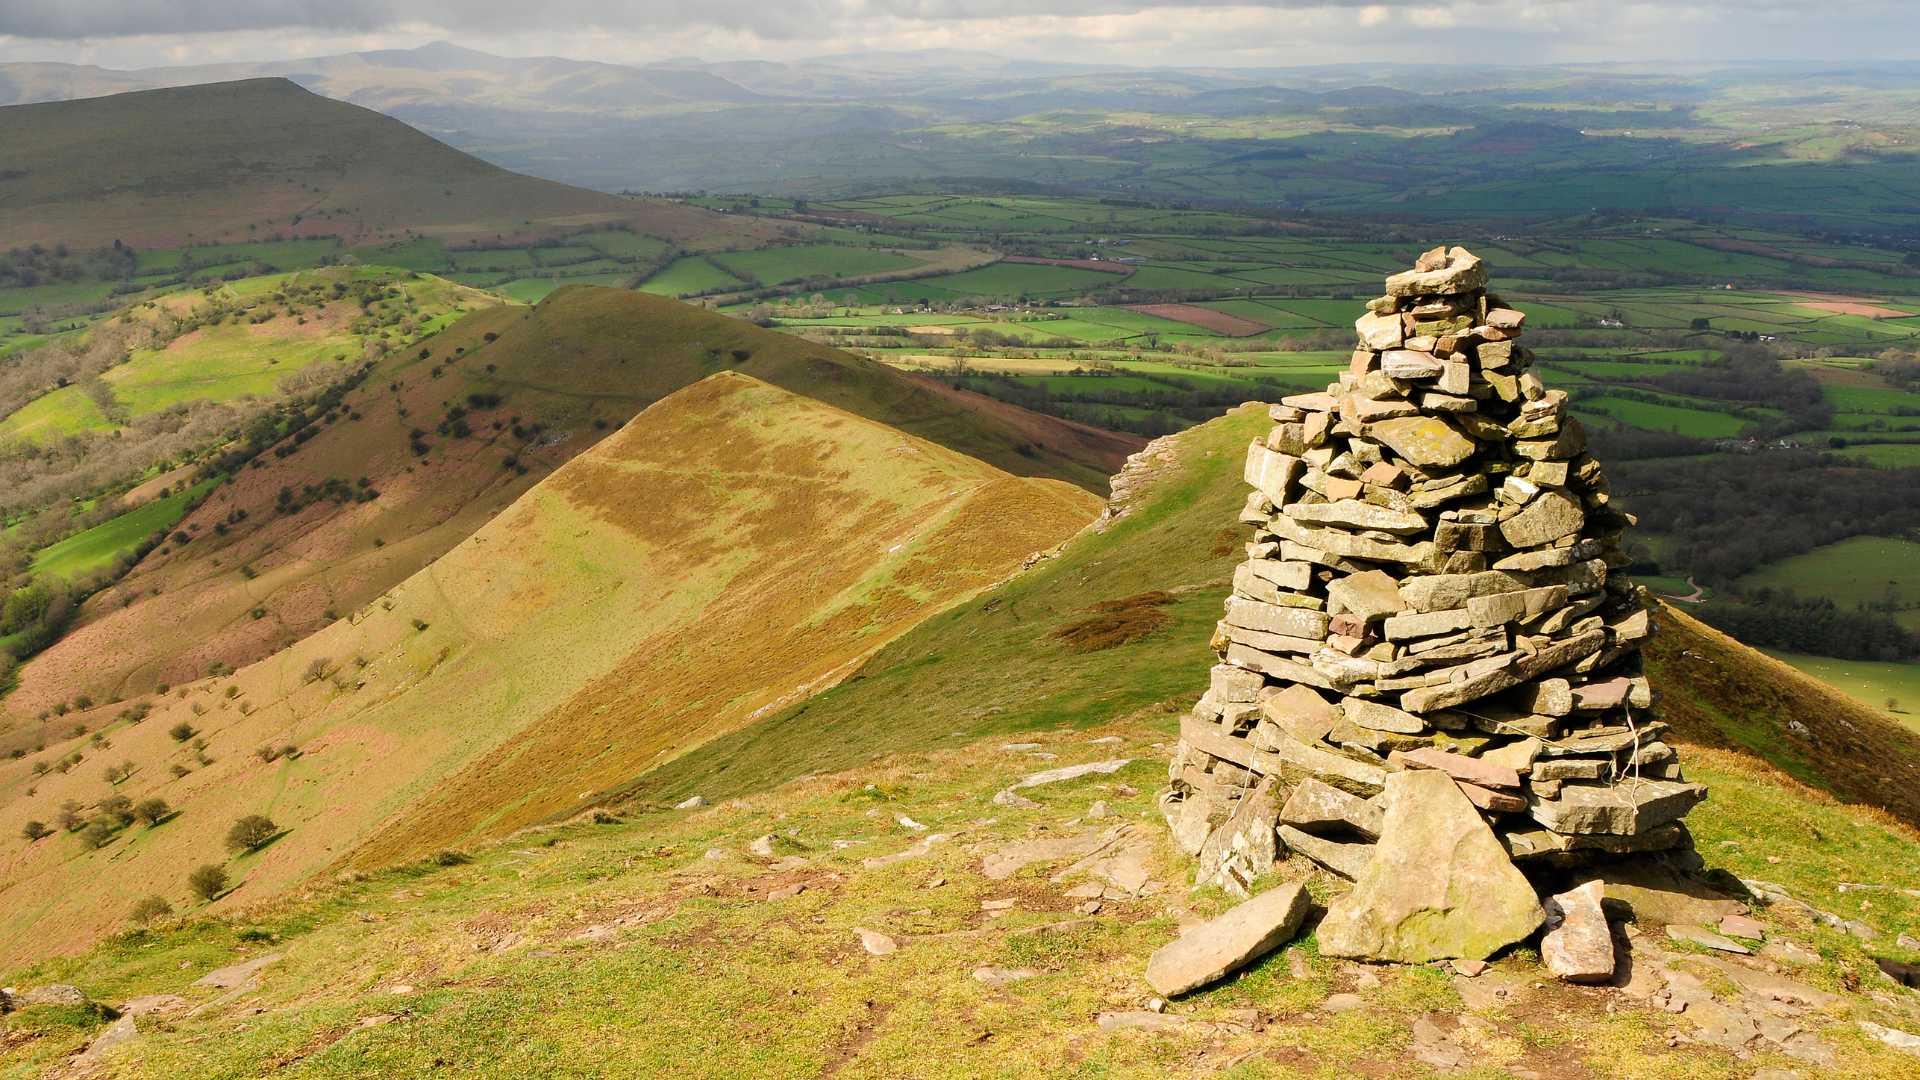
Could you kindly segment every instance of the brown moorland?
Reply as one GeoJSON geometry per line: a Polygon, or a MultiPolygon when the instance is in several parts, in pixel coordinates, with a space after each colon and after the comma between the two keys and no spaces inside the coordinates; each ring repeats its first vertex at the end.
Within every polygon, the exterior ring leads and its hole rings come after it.
{"type": "Polygon", "coordinates": [[[0,169],[0,248],[40,243],[99,248],[117,240],[141,248],[284,236],[337,236],[352,244],[418,233],[453,242],[536,235],[597,226],[623,226],[691,248],[763,243],[778,231],[769,223],[660,200],[624,198],[513,173],[451,148],[400,122],[351,104],[320,97],[285,79],[265,78],[0,108],[0,147],[6,147],[5,169],[0,169]]]}
{"type": "Polygon", "coordinates": [[[67,738],[30,760],[0,762],[0,834],[18,838],[27,820],[51,820],[68,799],[89,817],[108,795],[166,799],[180,814],[155,826],[129,825],[97,852],[66,833],[4,848],[0,959],[76,950],[125,920],[135,901],[150,894],[182,898],[186,873],[199,863],[223,863],[239,886],[216,910],[267,898],[336,865],[390,862],[491,836],[588,804],[597,789],[623,781],[835,681],[918,621],[1017,572],[1032,554],[1053,548],[1097,516],[1100,499],[1063,481],[1022,478],[874,421],[733,372],[719,372],[661,401],[550,476],[438,560],[291,647],[227,676],[204,679],[147,700],[151,713],[106,726],[102,746],[67,738]],[[267,815],[283,832],[258,850],[228,856],[220,840],[238,816],[267,815]],[[32,763],[80,752],[83,762],[36,777],[32,763]],[[114,782],[102,773],[125,761],[132,775],[114,782]]]}
{"type": "MultiPolygon", "coordinates": [[[[82,695],[110,703],[256,660],[328,625],[334,615],[356,609],[450,549],[547,474],[651,403],[715,371],[733,369],[892,426],[1020,475],[1054,477],[1099,492],[1140,440],[1037,414],[675,301],[621,290],[575,285],[557,291],[534,308],[502,307],[473,313],[418,348],[389,356],[350,394],[331,423],[322,423],[286,458],[268,451],[207,498],[178,528],[193,540],[156,549],[119,583],[85,604],[78,628],[21,668],[19,689],[5,699],[0,750],[39,744],[66,731],[77,719],[41,715],[82,695]],[[362,477],[378,497],[356,502],[362,477]]],[[[77,720],[93,727],[116,710],[103,704],[77,720]]]]}

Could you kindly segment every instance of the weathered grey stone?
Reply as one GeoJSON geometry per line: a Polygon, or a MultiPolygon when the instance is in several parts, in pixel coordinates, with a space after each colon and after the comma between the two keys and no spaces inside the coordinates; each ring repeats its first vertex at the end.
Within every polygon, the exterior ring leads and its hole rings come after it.
{"type": "Polygon", "coordinates": [[[1287,501],[1290,488],[1298,478],[1302,466],[1298,458],[1269,450],[1260,440],[1255,440],[1249,447],[1244,474],[1245,481],[1276,506],[1283,506],[1287,501]]]}
{"type": "MultiPolygon", "coordinates": [[[[1475,573],[1430,575],[1408,578],[1400,583],[1399,592],[1408,605],[1417,612],[1430,612],[1465,608],[1468,600],[1472,598],[1527,589],[1534,583],[1529,579],[1509,572],[1488,570],[1475,573]]],[[[1460,625],[1471,625],[1470,621],[1460,625]]]]}
{"type": "Polygon", "coordinates": [[[1346,719],[1359,726],[1377,731],[1388,732],[1410,735],[1421,735],[1429,730],[1426,721],[1419,717],[1384,704],[1359,698],[1349,698],[1343,703],[1342,711],[1346,719]]]}
{"type": "Polygon", "coordinates": [[[1455,247],[1448,252],[1448,263],[1441,268],[1429,270],[1416,269],[1393,275],[1386,279],[1386,290],[1389,296],[1400,297],[1463,293],[1484,287],[1487,282],[1487,273],[1483,263],[1463,248],[1455,247]]]}
{"type": "Polygon", "coordinates": [[[1292,503],[1283,510],[1287,517],[1310,524],[1335,526],[1360,530],[1372,530],[1401,535],[1424,533],[1430,525],[1421,514],[1394,510],[1354,499],[1326,503],[1292,503]]]}
{"type": "Polygon", "coordinates": [[[1385,350],[1380,357],[1380,371],[1394,379],[1425,379],[1439,377],[1445,369],[1444,362],[1429,351],[1416,351],[1410,348],[1385,350]]]}
{"type": "Polygon", "coordinates": [[[1350,880],[1356,880],[1364,874],[1373,857],[1375,846],[1369,843],[1344,842],[1307,833],[1291,825],[1282,824],[1277,828],[1279,838],[1289,849],[1350,880]]]}
{"type": "Polygon", "coordinates": [[[1308,686],[1292,685],[1282,688],[1269,688],[1259,694],[1258,701],[1263,714],[1283,731],[1302,743],[1311,744],[1322,740],[1341,717],[1337,708],[1308,686]]]}
{"type": "Polygon", "coordinates": [[[1673,940],[1697,945],[1714,950],[1748,956],[1752,951],[1745,946],[1701,926],[1682,924],[1670,924],[1665,927],[1667,935],[1673,940]]]}
{"type": "Polygon", "coordinates": [[[1328,627],[1328,618],[1325,614],[1309,610],[1278,606],[1240,597],[1230,597],[1226,603],[1226,621],[1234,625],[1264,632],[1317,641],[1326,638],[1328,627]]]}
{"type": "Polygon", "coordinates": [[[1403,323],[1397,314],[1369,312],[1355,321],[1355,329],[1362,343],[1370,350],[1385,350],[1399,347],[1404,341],[1403,323]]]}
{"type": "Polygon", "coordinates": [[[1198,856],[1200,869],[1196,885],[1216,885],[1234,896],[1246,896],[1252,883],[1272,869],[1276,858],[1276,826],[1280,811],[1276,778],[1266,777],[1242,798],[1228,821],[1209,836],[1198,856]]]}
{"type": "Polygon", "coordinates": [[[1247,740],[1223,734],[1217,729],[1199,723],[1190,715],[1182,719],[1181,737],[1197,749],[1262,775],[1275,775],[1291,782],[1312,775],[1361,795],[1373,795],[1383,787],[1386,777],[1385,769],[1301,743],[1289,737],[1280,739],[1274,750],[1264,751],[1253,747],[1247,740]]]}
{"type": "Polygon", "coordinates": [[[89,999],[85,992],[73,984],[54,983],[36,986],[14,997],[14,1002],[20,1006],[52,1005],[67,1006],[76,1006],[88,1004],[89,999]]]}
{"type": "MultiPolygon", "coordinates": [[[[1463,607],[1434,611],[1427,611],[1391,616],[1384,621],[1382,631],[1389,640],[1398,641],[1432,637],[1457,631],[1472,626],[1471,614],[1463,607]]],[[[1407,594],[1401,590],[1400,595],[1404,598],[1407,594]]]]}
{"type": "Polygon", "coordinates": [[[1279,588],[1297,591],[1303,591],[1309,588],[1312,582],[1313,565],[1303,562],[1291,562],[1269,559],[1249,559],[1244,565],[1252,574],[1279,588]]]}
{"type": "Polygon", "coordinates": [[[1567,591],[1565,585],[1554,585],[1470,598],[1467,602],[1467,609],[1475,627],[1491,627],[1513,622],[1528,622],[1567,603],[1567,591]]]}
{"type": "Polygon", "coordinates": [[[1503,522],[1500,527],[1502,534],[1510,545],[1517,548],[1530,548],[1548,544],[1579,531],[1586,518],[1578,499],[1563,490],[1549,489],[1514,516],[1503,522]]]}
{"type": "Polygon", "coordinates": [[[1147,964],[1146,979],[1156,992],[1171,998],[1214,982],[1257,961],[1295,936],[1311,904],[1302,882],[1285,882],[1240,904],[1221,915],[1186,931],[1179,938],[1156,951],[1147,964]]]}
{"type": "Polygon", "coordinates": [[[1406,604],[1400,595],[1394,578],[1383,571],[1373,570],[1348,575],[1329,583],[1326,594],[1346,611],[1368,620],[1394,615],[1406,610],[1406,604]]]}
{"type": "Polygon", "coordinates": [[[1456,957],[1483,959],[1532,934],[1545,917],[1531,885],[1512,863],[1488,825],[1448,775],[1419,769],[1387,777],[1385,822],[1373,858],[1351,892],[1333,901],[1317,932],[1322,955],[1416,963],[1456,957]]]}
{"type": "Polygon", "coordinates": [[[1350,830],[1370,840],[1378,838],[1383,821],[1384,813],[1379,802],[1373,799],[1363,799],[1309,777],[1296,784],[1280,811],[1279,821],[1301,830],[1318,834],[1330,830],[1350,830]]]}
{"type": "Polygon", "coordinates": [[[1431,560],[1434,548],[1430,540],[1410,543],[1377,539],[1337,528],[1312,526],[1284,516],[1271,520],[1268,526],[1273,535],[1311,549],[1349,558],[1410,564],[1425,564],[1431,560]]]}
{"type": "Polygon", "coordinates": [[[1384,420],[1367,426],[1368,435],[1385,444],[1401,457],[1417,466],[1443,468],[1459,464],[1473,455],[1478,445],[1441,418],[1420,416],[1384,420]]]}
{"type": "Polygon", "coordinates": [[[1600,983],[1612,979],[1616,965],[1612,933],[1602,907],[1604,884],[1595,880],[1565,892],[1551,896],[1545,902],[1547,932],[1541,941],[1541,957],[1549,973],[1564,981],[1579,983],[1600,983]]]}
{"type": "Polygon", "coordinates": [[[1396,751],[1389,759],[1390,763],[1410,769],[1429,769],[1441,771],[1456,779],[1490,788],[1519,789],[1520,777],[1515,769],[1480,759],[1431,747],[1410,751],[1396,751]]]}
{"type": "Polygon", "coordinates": [[[1532,799],[1529,810],[1535,821],[1556,832],[1575,834],[1603,833],[1617,835],[1633,835],[1679,819],[1707,795],[1703,785],[1655,780],[1642,780],[1606,786],[1567,785],[1556,799],[1532,799]]]}

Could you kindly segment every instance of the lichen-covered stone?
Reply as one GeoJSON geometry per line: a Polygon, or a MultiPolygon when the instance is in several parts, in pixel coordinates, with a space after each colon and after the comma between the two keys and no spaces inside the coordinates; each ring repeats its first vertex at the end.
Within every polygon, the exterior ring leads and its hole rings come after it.
{"type": "Polygon", "coordinates": [[[1532,934],[1546,917],[1532,886],[1514,865],[1481,815],[1445,773],[1421,770],[1394,774],[1387,779],[1385,820],[1373,858],[1350,892],[1332,901],[1317,933],[1321,954],[1355,959],[1423,963],[1450,958],[1485,959],[1532,934]]]}

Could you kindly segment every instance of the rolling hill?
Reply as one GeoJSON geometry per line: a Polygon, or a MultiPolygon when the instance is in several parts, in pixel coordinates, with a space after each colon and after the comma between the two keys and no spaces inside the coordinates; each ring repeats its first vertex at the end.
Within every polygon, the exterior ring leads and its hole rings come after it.
{"type": "Polygon", "coordinates": [[[0,833],[18,835],[28,819],[51,820],[63,801],[163,797],[180,815],[91,851],[64,835],[5,855],[0,954],[16,958],[86,945],[146,893],[174,893],[192,865],[217,860],[227,824],[244,813],[269,814],[285,834],[231,864],[247,883],[229,904],[269,897],[342,863],[388,864],[572,812],[600,791],[834,681],[925,615],[995,583],[1094,519],[1100,500],[1063,481],[1021,478],[876,421],[725,370],[664,397],[598,445],[576,456],[430,565],[268,659],[144,700],[150,711],[106,724],[95,743],[76,738],[48,746],[46,758],[81,752],[83,763],[37,776],[26,759],[0,765],[0,833]],[[129,762],[130,779],[103,780],[101,769],[129,762]]]}
{"type": "Polygon", "coordinates": [[[626,199],[513,173],[469,156],[377,112],[317,96],[282,78],[262,78],[0,108],[0,144],[8,148],[0,178],[0,248],[40,243],[89,248],[120,242],[142,249],[281,236],[336,236],[356,244],[417,233],[451,241],[544,234],[588,225],[621,225],[678,243],[751,240],[754,224],[663,201],[626,199]]]}
{"type": "MultiPolygon", "coordinates": [[[[867,662],[855,678],[638,779],[627,795],[641,804],[671,803],[695,791],[711,798],[768,788],[797,776],[847,769],[875,753],[908,752],[1019,732],[1091,725],[1120,716],[1153,715],[1198,693],[1196,677],[1214,663],[1208,642],[1246,533],[1232,525],[1245,494],[1240,468],[1247,442],[1267,428],[1265,407],[1244,406],[1219,419],[1152,443],[1116,481],[1115,517],[1102,528],[1081,534],[1056,558],[974,602],[931,619],[867,662]]],[[[1646,658],[1665,718],[1687,743],[1737,752],[1840,800],[1879,809],[1910,828],[1920,829],[1920,735],[1825,685],[1665,605],[1646,658]]]]}
{"type": "Polygon", "coordinates": [[[77,629],[21,668],[19,688],[0,705],[12,725],[0,735],[0,750],[44,737],[49,710],[82,696],[111,702],[258,660],[357,609],[455,546],[541,478],[652,403],[715,372],[729,368],[901,430],[1018,475],[1056,478],[1099,492],[1138,440],[1039,415],[896,371],[883,365],[667,299],[614,289],[571,285],[533,307],[505,306],[474,312],[415,349],[387,354],[338,404],[236,473],[178,526],[176,540],[153,551],[114,587],[88,601],[77,629]]]}
{"type": "MultiPolygon", "coordinates": [[[[1191,890],[1154,807],[1171,733],[1205,682],[1208,632],[1238,548],[1242,448],[1269,420],[1253,407],[1157,442],[1128,465],[1105,519],[1032,567],[917,624],[825,692],[807,693],[783,650],[755,651],[736,636],[789,618],[762,602],[719,614],[717,669],[678,639],[639,649],[584,683],[578,633],[621,639],[646,573],[600,593],[590,568],[668,527],[705,541],[659,551],[705,600],[727,542],[796,536],[791,487],[814,481],[897,497],[901,455],[877,450],[901,437],[726,373],[673,395],[551,479],[383,605],[231,680],[282,695],[267,711],[333,727],[290,764],[206,767],[242,794],[108,845],[117,903],[152,885],[183,909],[142,845],[172,843],[184,863],[206,852],[198,819],[255,805],[271,789],[293,829],[261,852],[229,861],[245,882],[233,896],[9,974],[21,987],[71,981],[104,1002],[140,1002],[133,1041],[89,1056],[127,1076],[217,1077],[274,1067],[316,1077],[458,1070],[478,1075],[899,1076],[1053,1075],[1165,1076],[1175,1058],[1197,1072],[1254,1076],[1423,1075],[1469,1067],[1506,1076],[1743,1076],[1790,1065],[1798,1075],[1906,1077],[1912,1062],[1886,1034],[1920,1026],[1920,1002],[1894,978],[1920,925],[1914,807],[1849,784],[1913,785],[1920,741],[1688,618],[1665,611],[1651,663],[1692,775],[1713,792],[1688,820],[1715,882],[1773,898],[1747,897],[1766,941],[1757,958],[1668,944],[1661,925],[1698,917],[1699,901],[1627,880],[1632,977],[1588,988],[1542,979],[1534,950],[1518,948],[1484,970],[1342,964],[1303,940],[1206,991],[1150,1005],[1141,973],[1155,948],[1234,901],[1212,890],[1191,890]],[[288,879],[322,834],[355,832],[384,783],[322,815],[305,810],[339,769],[371,779],[427,740],[434,715],[491,732],[503,687],[566,701],[414,800],[358,851],[334,853],[349,871],[265,905],[247,901],[288,879]],[[872,468],[873,476],[727,472],[742,451],[765,462],[814,464],[822,441],[835,447],[820,473],[872,468]],[[333,689],[298,672],[363,641],[381,650],[333,689]],[[731,672],[771,657],[749,680],[766,689],[720,716],[703,707],[731,672]],[[658,731],[732,730],[648,769],[658,731]],[[671,498],[635,499],[635,472],[664,479],[671,498]],[[744,519],[679,497],[691,489],[730,501],[744,519]],[[657,721],[653,697],[680,707],[690,726],[657,721]],[[573,590],[531,595],[530,574],[573,590]],[[530,820],[502,842],[472,842],[530,820]],[[501,792],[527,795],[500,815],[501,792]]],[[[0,1059],[25,1071],[55,1066],[106,1029],[106,1016],[77,1012],[55,1024],[44,1006],[21,1013],[0,1059]]],[[[849,595],[788,586],[783,566],[747,564],[723,595],[849,595]]],[[[37,841],[16,866],[96,863],[59,835],[37,841]]],[[[1297,859],[1275,870],[1324,901],[1343,886],[1297,859]]],[[[221,747],[257,738],[246,720],[215,711],[204,721],[221,747]]],[[[932,557],[974,547],[909,509],[932,557]]],[[[108,760],[182,713],[178,698],[165,714],[116,732],[108,760]]],[[[845,565],[886,557],[864,527],[845,565]]],[[[991,477],[1043,498],[1070,490],[991,477]]],[[[16,914],[41,894],[4,893],[16,914]]],[[[221,701],[218,681],[184,701],[221,701]]]]}

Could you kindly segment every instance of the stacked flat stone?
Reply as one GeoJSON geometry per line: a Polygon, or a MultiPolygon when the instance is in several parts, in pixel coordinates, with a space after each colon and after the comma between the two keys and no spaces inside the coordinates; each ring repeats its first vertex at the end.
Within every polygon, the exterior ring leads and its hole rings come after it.
{"type": "Polygon", "coordinates": [[[1639,590],[1622,576],[1621,532],[1633,520],[1611,504],[1606,482],[1562,391],[1545,388],[1518,340],[1525,316],[1488,292],[1482,261],[1457,246],[1429,251],[1366,306],[1349,369],[1324,392],[1292,396],[1271,407],[1272,433],[1250,445],[1244,474],[1252,491],[1241,520],[1255,529],[1213,642],[1219,656],[1208,690],[1183,725],[1162,805],[1181,845],[1201,858],[1201,878],[1240,893],[1288,847],[1349,878],[1360,878],[1383,826],[1382,792],[1389,774],[1414,768],[1444,771],[1483,814],[1515,863],[1564,865],[1691,844],[1681,818],[1706,792],[1687,781],[1657,719],[1638,649],[1653,630],[1639,590]]]}

